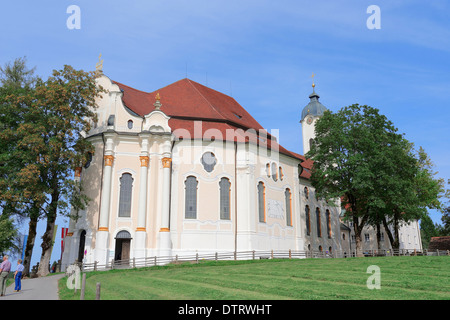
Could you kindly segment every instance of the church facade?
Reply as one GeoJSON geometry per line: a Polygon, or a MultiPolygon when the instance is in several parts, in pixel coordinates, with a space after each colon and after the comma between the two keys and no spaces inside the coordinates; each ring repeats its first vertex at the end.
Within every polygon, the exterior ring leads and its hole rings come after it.
{"type": "MultiPolygon", "coordinates": [[[[79,219],[70,221],[62,263],[67,266],[77,260],[89,263],[96,261],[101,265],[117,260],[158,256],[170,256],[186,254],[260,250],[292,250],[341,251],[343,246],[340,202],[329,205],[317,199],[309,181],[311,162],[301,155],[288,150],[279,145],[275,137],[264,129],[250,114],[231,97],[188,79],[181,80],[153,92],[143,92],[114,81],[102,74],[97,83],[108,91],[98,101],[98,123],[85,136],[96,148],[85,167],[76,169],[75,178],[80,180],[86,194],[91,200],[86,210],[79,213],[79,219]]],[[[325,108],[318,101],[318,96],[314,91],[302,115],[303,144],[306,149],[314,133],[313,125],[325,108]]]]}

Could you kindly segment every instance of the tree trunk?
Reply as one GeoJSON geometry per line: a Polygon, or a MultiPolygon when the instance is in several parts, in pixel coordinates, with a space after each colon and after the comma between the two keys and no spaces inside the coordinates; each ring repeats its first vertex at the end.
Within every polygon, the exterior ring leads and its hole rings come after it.
{"type": "Polygon", "coordinates": [[[38,219],[37,217],[30,217],[29,226],[28,236],[27,241],[24,257],[23,264],[24,267],[23,276],[29,276],[30,272],[31,265],[32,253],[34,247],[36,235],[37,233],[36,231],[38,219]]]}
{"type": "Polygon", "coordinates": [[[53,186],[54,186],[51,201],[49,205],[47,217],[47,223],[46,230],[42,238],[42,242],[41,246],[42,248],[42,252],[38,272],[38,276],[44,276],[48,275],[49,271],[51,255],[53,247],[53,237],[55,230],[55,224],[57,215],[57,211],[60,191],[56,182],[53,186]]]}
{"type": "Polygon", "coordinates": [[[380,223],[377,223],[376,228],[377,245],[378,250],[381,250],[381,228],[380,223]]]}
{"type": "Polygon", "coordinates": [[[393,245],[393,249],[399,249],[399,229],[397,216],[398,215],[394,214],[394,233],[395,237],[393,245]]]}
{"type": "Polygon", "coordinates": [[[394,249],[399,249],[399,233],[398,220],[396,215],[394,213],[393,229],[394,227],[394,236],[392,233],[388,225],[385,216],[383,219],[383,224],[390,241],[393,250],[394,249]]]}
{"type": "Polygon", "coordinates": [[[56,216],[52,217],[50,215],[47,219],[47,224],[46,231],[42,237],[42,241],[43,240],[41,245],[42,249],[42,253],[39,265],[38,276],[44,276],[48,275],[51,256],[52,251],[53,247],[53,237],[55,230],[55,226],[56,216]]]}
{"type": "MultiPolygon", "coordinates": [[[[353,223],[355,235],[356,255],[357,257],[361,257],[364,256],[363,254],[361,236],[362,230],[362,226],[363,228],[365,222],[359,223],[359,219],[357,216],[353,216],[353,223]]],[[[365,219],[362,220],[365,221],[365,219]]]]}

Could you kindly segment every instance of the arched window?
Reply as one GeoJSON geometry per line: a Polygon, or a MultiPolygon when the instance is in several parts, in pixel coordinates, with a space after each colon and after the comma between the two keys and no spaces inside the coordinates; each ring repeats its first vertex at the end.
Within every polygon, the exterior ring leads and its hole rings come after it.
{"type": "Polygon", "coordinates": [[[225,220],[230,220],[230,188],[231,184],[228,178],[222,178],[219,183],[220,191],[220,219],[225,220]]]}
{"type": "Polygon", "coordinates": [[[133,127],[133,121],[132,120],[128,120],[127,124],[128,128],[128,129],[132,129],[133,127]]]}
{"type": "Polygon", "coordinates": [[[283,180],[284,176],[283,171],[281,165],[279,168],[279,177],[281,181],[283,180]]]}
{"type": "Polygon", "coordinates": [[[306,186],[304,189],[304,194],[307,200],[309,197],[309,190],[306,186]]]}
{"type": "Polygon", "coordinates": [[[266,171],[267,177],[271,178],[270,177],[270,163],[267,163],[266,166],[266,171]]]}
{"type": "Polygon", "coordinates": [[[198,183],[197,179],[193,176],[188,176],[185,182],[185,218],[188,219],[196,219],[197,217],[197,189],[198,183]]]}
{"type": "Polygon", "coordinates": [[[314,144],[314,140],[311,138],[309,141],[310,151],[312,149],[314,144]]]}
{"type": "Polygon", "coordinates": [[[273,180],[276,181],[278,180],[278,172],[276,163],[272,163],[271,170],[273,180]]]}
{"type": "Polygon", "coordinates": [[[305,208],[306,224],[306,233],[308,236],[310,235],[311,225],[310,213],[310,209],[308,205],[307,204],[305,208]]]}
{"type": "Polygon", "coordinates": [[[290,189],[287,188],[285,191],[285,195],[286,211],[286,222],[287,226],[292,226],[292,217],[291,198],[291,194],[290,189]]]}
{"type": "Polygon", "coordinates": [[[263,182],[259,182],[258,185],[258,206],[259,218],[259,222],[265,222],[265,187],[263,182]]]}
{"type": "Polygon", "coordinates": [[[318,208],[316,208],[316,215],[317,231],[317,236],[320,237],[322,236],[321,231],[321,224],[320,209],[318,208]]]}
{"type": "Polygon", "coordinates": [[[115,238],[116,239],[131,239],[131,235],[128,231],[124,230],[123,230],[119,232],[118,232],[115,238]]]}
{"type": "Polygon", "coordinates": [[[323,249],[321,248],[323,247],[319,245],[319,250],[321,253],[323,249]]]}
{"type": "Polygon", "coordinates": [[[331,238],[331,215],[329,210],[327,208],[326,213],[327,230],[328,238],[331,238]]]}
{"type": "Polygon", "coordinates": [[[133,179],[131,174],[129,173],[123,173],[120,179],[120,184],[119,207],[119,217],[130,217],[131,215],[132,192],[133,179]]]}

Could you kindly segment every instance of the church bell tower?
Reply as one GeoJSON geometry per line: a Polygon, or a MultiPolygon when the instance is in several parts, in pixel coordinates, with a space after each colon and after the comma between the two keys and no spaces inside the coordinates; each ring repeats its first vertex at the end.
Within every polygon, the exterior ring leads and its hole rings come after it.
{"type": "Polygon", "coordinates": [[[303,109],[300,122],[302,126],[303,155],[304,155],[310,150],[312,141],[315,137],[315,125],[316,121],[320,118],[327,109],[319,101],[319,95],[315,91],[315,86],[314,81],[312,85],[314,91],[309,95],[310,101],[303,109]]]}

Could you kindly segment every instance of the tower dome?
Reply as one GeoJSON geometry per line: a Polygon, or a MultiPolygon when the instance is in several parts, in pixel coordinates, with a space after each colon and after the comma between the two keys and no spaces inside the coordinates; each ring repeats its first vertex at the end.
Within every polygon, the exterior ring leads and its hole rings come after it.
{"type": "Polygon", "coordinates": [[[302,122],[305,118],[305,117],[309,115],[314,116],[322,116],[323,114],[327,109],[324,105],[319,102],[319,96],[314,90],[314,84],[313,86],[313,93],[309,95],[310,101],[304,108],[302,112],[301,119],[302,122]]]}

